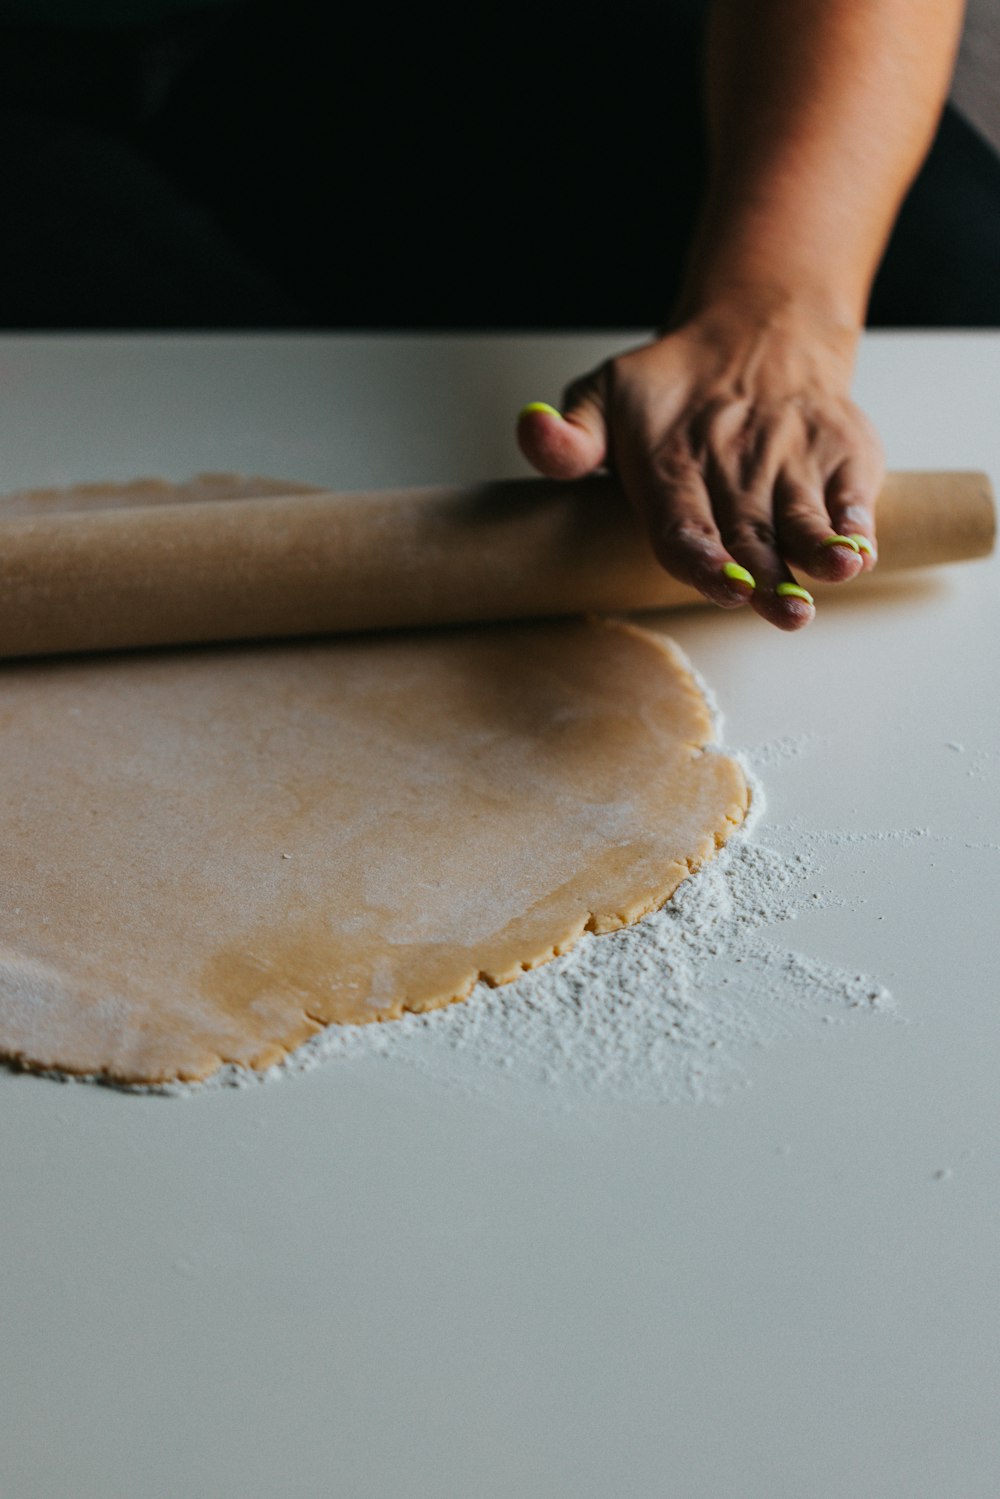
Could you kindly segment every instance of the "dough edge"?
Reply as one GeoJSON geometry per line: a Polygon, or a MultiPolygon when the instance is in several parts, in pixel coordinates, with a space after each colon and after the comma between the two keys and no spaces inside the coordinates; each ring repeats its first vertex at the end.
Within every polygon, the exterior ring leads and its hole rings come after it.
{"type": "Polygon", "coordinates": [[[717,741],[722,719],[711,693],[676,642],[658,631],[619,617],[587,615],[590,624],[618,631],[642,643],[679,669],[700,718],[698,737],[689,743],[700,752],[720,757],[730,771],[736,799],[720,810],[713,827],[705,828],[705,849],[665,868],[662,882],[639,899],[619,900],[614,911],[589,912],[586,919],[555,935],[540,949],[535,943],[531,952],[499,971],[480,968],[468,974],[463,983],[435,993],[409,996],[386,1012],[358,1022],[321,1021],[303,1011],[298,1028],[288,1025],[287,1040],[271,1042],[248,1061],[213,1054],[202,1064],[151,1069],[116,1063],[94,1071],[46,1061],[0,1048],[0,1059],[9,1069],[59,1080],[95,1083],[129,1092],[169,1094],[266,1079],[298,1069],[297,1060],[322,1034],[374,1023],[392,1022],[408,1014],[420,1015],[466,1001],[481,982],[496,989],[569,953],[588,933],[599,936],[636,924],[668,903],[680,885],[723,849],[731,836],[745,825],[754,794],[743,765],[717,741]]]}

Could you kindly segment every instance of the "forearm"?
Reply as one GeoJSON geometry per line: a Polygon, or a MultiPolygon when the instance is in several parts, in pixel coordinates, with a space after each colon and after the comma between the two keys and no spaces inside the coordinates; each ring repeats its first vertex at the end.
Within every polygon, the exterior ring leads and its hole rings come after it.
{"type": "Polygon", "coordinates": [[[709,181],[682,291],[670,319],[674,325],[719,303],[743,303],[766,314],[790,304],[845,330],[862,327],[871,284],[900,205],[929,148],[947,92],[961,28],[964,0],[713,0],[707,40],[707,100],[710,147],[709,181]]]}

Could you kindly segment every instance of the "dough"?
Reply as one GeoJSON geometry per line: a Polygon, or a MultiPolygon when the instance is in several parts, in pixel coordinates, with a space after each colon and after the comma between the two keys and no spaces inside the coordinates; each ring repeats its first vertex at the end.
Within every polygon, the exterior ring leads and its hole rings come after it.
{"type": "Polygon", "coordinates": [[[464,998],[479,977],[500,984],[570,948],[586,929],[605,933],[664,903],[682,879],[721,845],[746,812],[749,792],[737,763],[705,746],[712,732],[707,706],[682,659],[663,638],[620,622],[585,620],[8,664],[0,665],[0,846],[0,1055],[27,1066],[150,1083],[207,1078],[224,1063],[266,1069],[329,1023],[381,1022],[464,998]]]}

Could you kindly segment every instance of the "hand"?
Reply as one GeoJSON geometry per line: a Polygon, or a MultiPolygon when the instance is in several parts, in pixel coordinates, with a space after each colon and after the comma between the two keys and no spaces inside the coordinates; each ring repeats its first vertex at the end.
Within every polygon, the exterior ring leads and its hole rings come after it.
{"type": "Polygon", "coordinates": [[[714,307],[642,347],[624,353],[568,386],[561,415],[550,408],[526,408],[518,421],[518,439],[525,456],[543,475],[574,480],[602,467],[613,468],[645,525],[656,555],[666,570],[724,608],[749,602],[762,617],[783,630],[799,629],[815,616],[811,596],[797,585],[788,564],[818,580],[847,581],[876,562],[874,509],[885,471],[879,435],[848,394],[857,332],[829,327],[800,314],[757,315],[745,307],[732,312],[714,307]]]}

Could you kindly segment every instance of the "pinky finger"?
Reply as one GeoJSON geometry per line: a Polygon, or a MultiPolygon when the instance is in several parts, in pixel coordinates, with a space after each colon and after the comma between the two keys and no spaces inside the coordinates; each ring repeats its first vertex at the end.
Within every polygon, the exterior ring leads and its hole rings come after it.
{"type": "Polygon", "coordinates": [[[877,538],[875,516],[876,503],[882,480],[881,468],[860,458],[851,457],[844,460],[830,476],[825,485],[826,506],[835,532],[850,537],[858,546],[865,570],[872,570],[877,560],[877,538]]]}

